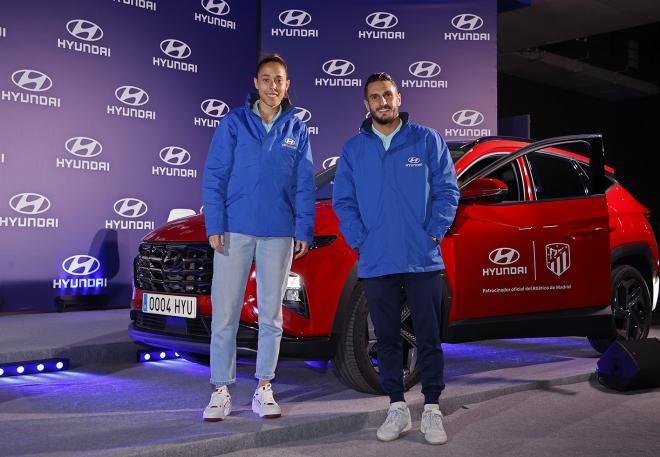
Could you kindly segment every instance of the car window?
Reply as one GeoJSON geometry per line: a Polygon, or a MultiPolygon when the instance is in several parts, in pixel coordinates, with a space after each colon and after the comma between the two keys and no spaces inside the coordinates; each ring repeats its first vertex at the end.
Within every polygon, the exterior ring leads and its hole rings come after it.
{"type": "Polygon", "coordinates": [[[574,160],[552,154],[540,152],[533,152],[526,156],[529,165],[537,200],[581,197],[589,195],[587,183],[582,170],[574,160]]]}
{"type": "MultiPolygon", "coordinates": [[[[506,164],[488,175],[484,178],[494,178],[502,181],[508,186],[508,192],[505,196],[503,201],[507,202],[524,200],[523,196],[521,175],[516,161],[506,164]]],[[[470,165],[461,175],[459,179],[459,186],[484,168],[502,157],[503,156],[498,154],[485,157],[470,165]]]]}

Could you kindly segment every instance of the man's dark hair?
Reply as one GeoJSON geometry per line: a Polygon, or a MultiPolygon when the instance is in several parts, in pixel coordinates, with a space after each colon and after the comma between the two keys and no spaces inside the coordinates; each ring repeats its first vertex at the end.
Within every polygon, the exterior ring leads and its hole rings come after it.
{"type": "Polygon", "coordinates": [[[398,92],[398,87],[396,83],[392,77],[387,73],[383,72],[379,72],[373,74],[368,77],[364,86],[364,93],[365,101],[367,98],[367,89],[369,84],[374,82],[381,81],[387,81],[393,84],[393,85],[398,92]]]}
{"type": "Polygon", "coordinates": [[[268,54],[261,58],[258,63],[256,69],[255,73],[255,77],[258,77],[259,72],[262,66],[271,63],[276,63],[281,64],[284,68],[288,80],[288,67],[286,61],[278,54],[268,54]]]}

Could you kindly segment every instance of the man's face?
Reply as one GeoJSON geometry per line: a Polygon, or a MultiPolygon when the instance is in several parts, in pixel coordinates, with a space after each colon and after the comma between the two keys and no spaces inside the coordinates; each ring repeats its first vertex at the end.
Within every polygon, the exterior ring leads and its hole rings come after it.
{"type": "Polygon", "coordinates": [[[286,70],[280,63],[272,62],[261,66],[258,75],[254,80],[254,85],[258,92],[261,101],[271,107],[276,107],[280,105],[288,90],[290,82],[287,78],[286,70]]]}
{"type": "Polygon", "coordinates": [[[370,113],[374,121],[383,125],[389,124],[397,118],[399,114],[399,108],[401,104],[401,96],[398,92],[397,88],[389,81],[376,81],[371,83],[367,87],[367,98],[365,101],[365,106],[370,113]]]}

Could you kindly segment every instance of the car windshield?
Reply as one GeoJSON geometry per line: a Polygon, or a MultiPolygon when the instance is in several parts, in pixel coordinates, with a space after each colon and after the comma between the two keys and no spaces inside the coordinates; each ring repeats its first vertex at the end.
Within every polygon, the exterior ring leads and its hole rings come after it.
{"type": "MultiPolygon", "coordinates": [[[[336,169],[336,164],[327,169],[319,172],[315,176],[316,200],[327,200],[332,198],[332,189],[333,181],[336,169]]],[[[453,162],[455,163],[468,151],[460,148],[450,148],[450,152],[453,162]]]]}

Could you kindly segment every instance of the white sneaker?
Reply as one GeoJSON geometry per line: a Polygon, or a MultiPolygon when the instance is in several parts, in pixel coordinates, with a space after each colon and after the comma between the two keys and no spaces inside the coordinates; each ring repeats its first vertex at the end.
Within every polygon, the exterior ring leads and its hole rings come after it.
{"type": "Polygon", "coordinates": [[[252,402],[252,410],[262,418],[277,418],[281,416],[281,410],[274,398],[271,383],[265,385],[257,388],[255,391],[252,402]]]}
{"type": "Polygon", "coordinates": [[[231,396],[229,393],[227,386],[221,386],[212,393],[210,401],[206,408],[204,409],[203,416],[204,421],[213,422],[221,421],[231,413],[231,396]]]}
{"type": "Polygon", "coordinates": [[[405,402],[395,402],[390,404],[387,417],[383,424],[377,429],[377,437],[380,441],[384,441],[386,442],[395,440],[407,432],[411,429],[411,419],[410,412],[405,402]]]}
{"type": "Polygon", "coordinates": [[[442,422],[442,414],[437,404],[426,404],[423,411],[420,429],[420,432],[424,434],[426,441],[431,444],[443,444],[447,442],[448,438],[442,422]]]}

